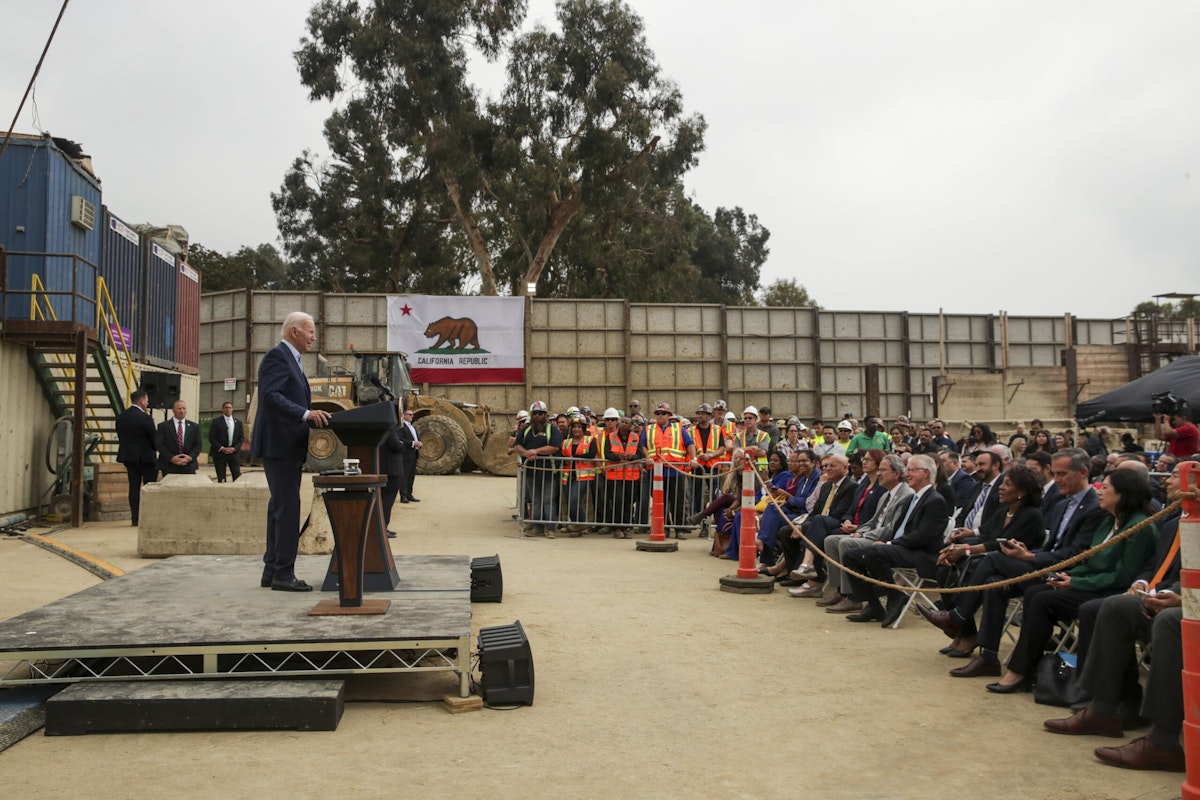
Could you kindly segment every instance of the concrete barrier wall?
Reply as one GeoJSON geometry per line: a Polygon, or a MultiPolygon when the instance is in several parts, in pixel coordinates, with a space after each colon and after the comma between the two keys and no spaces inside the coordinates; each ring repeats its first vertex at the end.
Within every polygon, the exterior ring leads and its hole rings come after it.
{"type": "MultiPolygon", "coordinates": [[[[626,408],[631,396],[645,403],[665,401],[685,410],[723,396],[734,409],[750,404],[770,405],[777,414],[796,413],[806,419],[865,414],[870,403],[888,418],[902,413],[922,418],[934,414],[933,378],[939,374],[986,375],[1009,369],[1060,367],[1067,342],[1112,355],[1078,362],[1079,401],[1100,393],[1090,388],[1110,384],[1088,376],[1093,363],[1103,363],[1107,376],[1129,340],[1123,320],[1082,320],[1072,317],[1020,317],[1008,315],[918,314],[861,310],[830,310],[629,303],[618,299],[533,299],[528,307],[526,384],[423,386],[422,391],[455,400],[485,404],[506,415],[542,398],[555,410],[584,402],[595,408],[626,408]]],[[[351,368],[350,343],[362,350],[386,350],[386,296],[237,291],[205,295],[202,302],[201,416],[213,416],[227,398],[244,414],[261,354],[277,343],[279,322],[290,310],[303,309],[318,319],[318,347],[332,363],[351,368]],[[224,389],[225,378],[235,378],[236,390],[224,389]]],[[[309,374],[316,374],[315,354],[304,359],[309,374]]]]}

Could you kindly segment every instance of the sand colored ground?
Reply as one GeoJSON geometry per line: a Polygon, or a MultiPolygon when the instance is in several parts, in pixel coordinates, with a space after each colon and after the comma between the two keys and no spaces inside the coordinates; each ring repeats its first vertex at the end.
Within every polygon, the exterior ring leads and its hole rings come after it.
{"type": "MultiPolygon", "coordinates": [[[[471,475],[417,479],[419,504],[395,506],[396,552],[501,555],[505,590],[503,603],[473,605],[473,628],[521,620],[531,640],[537,680],[533,707],[450,715],[436,702],[395,702],[404,698],[433,698],[455,687],[453,679],[376,678],[353,687],[355,692],[394,701],[350,703],[335,733],[249,732],[46,737],[38,733],[0,754],[0,786],[5,797],[329,798],[349,789],[356,796],[524,798],[1071,798],[1179,798],[1182,775],[1123,771],[1096,762],[1092,749],[1115,741],[1042,732],[1041,721],[1065,711],[1035,704],[1030,697],[987,694],[983,680],[951,679],[945,670],[959,664],[935,652],[947,642],[940,632],[911,616],[895,631],[851,623],[779,591],[762,597],[719,592],[717,578],[732,571],[732,563],[707,556],[709,541],[689,538],[676,553],[637,553],[632,542],[591,535],[553,540],[518,538],[513,514],[513,480],[471,475]]],[[[95,584],[92,574],[29,544],[0,536],[0,619],[12,616],[95,584]]],[[[130,571],[148,563],[136,556],[136,530],[124,523],[57,532],[55,538],[130,571]]]]}

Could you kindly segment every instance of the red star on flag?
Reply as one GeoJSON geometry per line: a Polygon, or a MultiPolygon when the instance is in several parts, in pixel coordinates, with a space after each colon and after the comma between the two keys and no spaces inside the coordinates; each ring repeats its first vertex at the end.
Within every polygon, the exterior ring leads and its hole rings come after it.
{"type": "Polygon", "coordinates": [[[412,307],[406,303],[401,309],[403,316],[407,316],[411,315],[412,307]]]}

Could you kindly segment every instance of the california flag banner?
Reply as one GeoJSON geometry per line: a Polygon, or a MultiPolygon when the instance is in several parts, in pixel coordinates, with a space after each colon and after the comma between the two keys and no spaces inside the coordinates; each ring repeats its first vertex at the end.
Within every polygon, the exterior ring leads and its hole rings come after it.
{"type": "Polygon", "coordinates": [[[524,315],[525,299],[520,297],[473,297],[413,295],[388,296],[388,350],[407,353],[413,382],[448,384],[475,383],[524,383],[524,315]]]}

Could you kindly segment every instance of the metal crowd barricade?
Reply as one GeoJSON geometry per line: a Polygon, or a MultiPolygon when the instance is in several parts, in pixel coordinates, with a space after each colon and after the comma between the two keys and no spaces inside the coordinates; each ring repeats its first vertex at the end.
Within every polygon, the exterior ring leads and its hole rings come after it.
{"type": "MultiPolygon", "coordinates": [[[[555,456],[541,456],[519,464],[517,479],[517,517],[523,537],[547,531],[575,536],[587,533],[606,533],[622,538],[649,531],[652,473],[650,461],[610,462],[555,456]],[[580,470],[571,462],[581,462],[586,465],[580,470]]],[[[710,467],[682,472],[665,463],[665,481],[666,531],[682,537],[699,526],[702,537],[708,537],[712,522],[707,518],[696,524],[688,521],[721,493],[721,485],[729,468],[728,461],[710,467]]]]}

